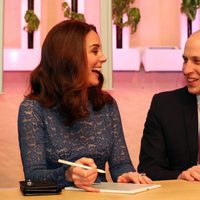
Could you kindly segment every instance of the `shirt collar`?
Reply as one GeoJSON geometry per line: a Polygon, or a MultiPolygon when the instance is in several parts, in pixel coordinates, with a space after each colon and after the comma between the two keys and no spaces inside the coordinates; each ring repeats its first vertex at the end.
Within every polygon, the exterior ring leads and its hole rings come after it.
{"type": "Polygon", "coordinates": [[[200,94],[196,95],[197,97],[197,104],[200,105],[200,94]]]}

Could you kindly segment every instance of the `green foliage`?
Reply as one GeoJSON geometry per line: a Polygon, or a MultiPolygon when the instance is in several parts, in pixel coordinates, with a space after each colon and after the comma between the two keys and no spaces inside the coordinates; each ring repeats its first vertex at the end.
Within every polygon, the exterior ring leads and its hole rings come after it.
{"type": "Polygon", "coordinates": [[[130,3],[131,4],[135,2],[135,0],[112,0],[112,13],[113,23],[118,26],[122,28],[126,26],[130,26],[131,30],[131,34],[134,34],[132,33],[136,32],[138,23],[139,23],[141,17],[139,8],[134,7],[130,7],[130,3]],[[126,14],[127,16],[127,21],[123,22],[122,23],[123,15],[126,14]]]}
{"type": "Polygon", "coordinates": [[[38,30],[38,29],[40,22],[39,18],[37,17],[33,10],[27,10],[25,14],[24,18],[27,24],[24,28],[24,30],[30,33],[35,31],[38,30]]]}
{"type": "Polygon", "coordinates": [[[67,2],[63,2],[62,5],[62,9],[64,13],[64,17],[68,18],[69,19],[81,21],[85,22],[86,21],[84,15],[80,13],[78,13],[71,11],[71,8],[70,8],[68,3],[67,2]]]}
{"type": "Polygon", "coordinates": [[[196,16],[196,12],[197,10],[200,6],[200,0],[182,0],[181,7],[181,12],[185,13],[190,20],[192,21],[194,20],[196,16]]]}

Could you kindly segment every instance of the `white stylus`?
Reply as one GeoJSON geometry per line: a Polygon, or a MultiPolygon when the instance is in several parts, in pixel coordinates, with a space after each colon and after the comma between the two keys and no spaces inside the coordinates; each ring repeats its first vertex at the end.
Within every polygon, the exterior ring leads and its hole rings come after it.
{"type": "MultiPolygon", "coordinates": [[[[79,167],[85,169],[92,169],[92,167],[87,166],[80,164],[79,164],[72,162],[60,159],[59,158],[58,162],[64,164],[72,166],[79,167]]],[[[97,169],[98,172],[101,173],[107,173],[105,171],[101,169],[97,169]]]]}

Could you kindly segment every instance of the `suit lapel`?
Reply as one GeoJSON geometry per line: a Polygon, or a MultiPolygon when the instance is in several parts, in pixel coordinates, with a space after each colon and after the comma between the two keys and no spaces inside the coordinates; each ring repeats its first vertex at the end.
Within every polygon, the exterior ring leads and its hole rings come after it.
{"type": "Polygon", "coordinates": [[[198,150],[198,118],[197,105],[196,96],[190,94],[187,102],[184,107],[184,114],[186,129],[187,138],[189,151],[190,153],[190,159],[191,165],[195,165],[197,164],[198,150]]]}

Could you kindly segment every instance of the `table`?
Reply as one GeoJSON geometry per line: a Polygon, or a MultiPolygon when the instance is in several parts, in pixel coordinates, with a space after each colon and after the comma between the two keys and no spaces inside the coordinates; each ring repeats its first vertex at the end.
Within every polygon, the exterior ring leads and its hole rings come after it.
{"type": "Polygon", "coordinates": [[[19,188],[0,189],[0,199],[3,200],[66,200],[64,199],[69,200],[67,199],[74,200],[121,200],[162,200],[199,200],[200,198],[200,183],[198,182],[189,182],[181,180],[169,180],[167,181],[155,181],[154,183],[163,185],[162,186],[162,187],[156,189],[135,194],[132,195],[128,194],[97,193],[85,192],[75,191],[71,191],[63,190],[61,194],[60,195],[44,196],[40,196],[24,197],[19,189],[19,188]]]}

